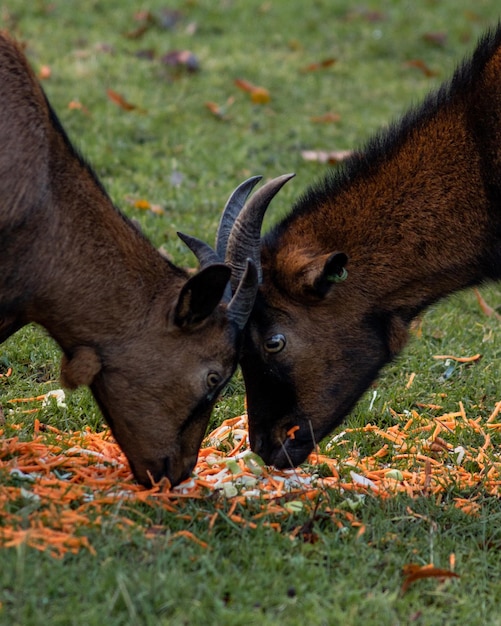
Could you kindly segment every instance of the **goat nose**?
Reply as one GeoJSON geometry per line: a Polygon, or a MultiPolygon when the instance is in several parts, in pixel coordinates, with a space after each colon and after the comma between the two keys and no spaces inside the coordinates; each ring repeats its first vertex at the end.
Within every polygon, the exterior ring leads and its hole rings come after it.
{"type": "Polygon", "coordinates": [[[194,458],[184,459],[181,460],[177,463],[173,463],[169,457],[165,457],[163,463],[163,475],[169,479],[172,488],[190,477],[197,461],[196,455],[194,458]]]}
{"type": "Polygon", "coordinates": [[[259,434],[255,435],[254,433],[254,436],[250,435],[250,442],[251,448],[253,452],[261,456],[261,452],[263,451],[264,445],[264,437],[259,434]]]}

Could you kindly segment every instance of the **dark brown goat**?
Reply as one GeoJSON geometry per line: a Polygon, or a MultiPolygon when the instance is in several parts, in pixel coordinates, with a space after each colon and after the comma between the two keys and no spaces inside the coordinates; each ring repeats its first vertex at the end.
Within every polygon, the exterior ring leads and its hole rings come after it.
{"type": "MultiPolygon", "coordinates": [[[[231,302],[223,295],[232,270],[220,263],[212,264],[189,279],[186,272],[167,261],[113,205],[91,168],[75,151],[19,47],[6,33],[0,33],[0,343],[30,321],[44,326],[63,349],[62,380],[67,387],[89,384],[107,422],[127,457],[137,480],[145,485],[166,475],[173,485],[188,476],[197,458],[198,450],[216,397],[237,366],[237,348],[257,291],[256,269],[250,261],[231,302]]],[[[256,179],[239,187],[229,203],[243,204],[256,179]]],[[[251,199],[251,203],[269,195],[265,184],[251,199]]]]}
{"type": "Polygon", "coordinates": [[[245,209],[238,218],[241,232],[236,229],[228,243],[229,261],[240,273],[243,259],[250,257],[259,262],[259,253],[244,244],[253,232],[257,249],[261,248],[262,280],[246,336],[241,364],[246,385],[251,446],[266,462],[281,467],[302,463],[317,443],[342,421],[385,364],[401,351],[407,341],[410,322],[426,307],[452,292],[501,277],[501,26],[483,36],[471,58],[460,65],[449,82],[384,132],[376,136],[341,168],[307,191],[287,216],[260,241],[261,215],[252,217],[245,209]],[[293,439],[286,435],[292,426],[300,426],[293,439]]]}

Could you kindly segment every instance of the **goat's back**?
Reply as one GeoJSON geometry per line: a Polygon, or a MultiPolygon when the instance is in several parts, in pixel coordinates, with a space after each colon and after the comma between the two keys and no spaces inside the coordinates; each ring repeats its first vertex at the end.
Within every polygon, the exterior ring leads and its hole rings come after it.
{"type": "Polygon", "coordinates": [[[48,144],[47,140],[49,117],[45,97],[19,46],[4,32],[0,32],[0,232],[14,222],[22,221],[27,211],[39,202],[47,186],[47,164],[48,144]]]}

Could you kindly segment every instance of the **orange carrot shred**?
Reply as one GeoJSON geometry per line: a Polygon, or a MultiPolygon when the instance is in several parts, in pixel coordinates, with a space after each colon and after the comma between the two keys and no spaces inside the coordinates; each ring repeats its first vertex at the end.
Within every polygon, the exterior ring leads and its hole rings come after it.
{"type": "MultiPolygon", "coordinates": [[[[66,433],[33,417],[33,433],[30,440],[21,439],[21,424],[6,422],[0,446],[0,472],[24,479],[5,483],[0,491],[0,549],[25,544],[33,549],[44,550],[55,558],[82,550],[95,551],[86,535],[86,529],[106,524],[110,509],[114,510],[115,527],[122,532],[140,525],[149,538],[164,533],[171,540],[181,536],[207,549],[208,544],[188,530],[170,534],[167,526],[153,525],[147,509],[167,512],[183,522],[192,521],[183,505],[187,501],[205,500],[210,491],[214,505],[208,512],[200,506],[200,518],[205,519],[209,534],[219,517],[253,530],[258,525],[282,533],[281,519],[294,519],[295,510],[315,511],[324,489],[368,494],[385,500],[401,492],[414,499],[426,493],[439,500],[452,484],[469,491],[480,484],[487,494],[499,497],[501,490],[501,460],[496,456],[492,433],[497,434],[501,400],[487,419],[467,416],[463,403],[459,403],[459,411],[430,416],[413,411],[402,416],[391,410],[392,425],[385,428],[370,423],[358,428],[346,428],[335,443],[347,450],[342,462],[318,451],[308,457],[309,466],[286,470],[268,468],[254,461],[249,447],[245,414],[226,420],[211,432],[203,442],[193,477],[172,490],[167,481],[158,481],[148,490],[135,483],[125,458],[108,431],[94,432],[88,427],[79,432],[66,433]],[[25,523],[14,514],[8,513],[8,503],[27,497],[37,498],[38,504],[25,523]],[[372,455],[363,456],[349,437],[366,432],[381,442],[372,455]],[[448,437],[459,429],[482,436],[482,442],[476,448],[457,446],[448,437]],[[260,509],[245,516],[250,502],[260,503],[260,509]],[[353,471],[340,480],[339,467],[348,467],[353,471]],[[318,472],[316,465],[323,465],[329,472],[318,472]]],[[[334,526],[353,528],[355,537],[361,537],[366,530],[356,511],[329,511],[334,526]]],[[[478,500],[471,498],[454,498],[453,505],[467,515],[478,515],[481,509],[478,500]]],[[[44,394],[31,398],[17,398],[14,403],[37,402],[46,398],[44,394]]],[[[295,426],[286,434],[293,439],[299,427],[295,426]]],[[[289,536],[299,538],[302,532],[298,529],[289,536]]],[[[19,407],[12,410],[19,415],[19,407]]]]}

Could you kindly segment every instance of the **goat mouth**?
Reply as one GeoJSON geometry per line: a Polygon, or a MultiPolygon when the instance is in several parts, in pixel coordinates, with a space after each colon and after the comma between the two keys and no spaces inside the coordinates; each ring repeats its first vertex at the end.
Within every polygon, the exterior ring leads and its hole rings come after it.
{"type": "Polygon", "coordinates": [[[279,469],[285,469],[295,467],[306,461],[313,449],[311,442],[301,444],[301,443],[288,440],[279,447],[276,447],[272,452],[270,463],[279,469]]]}
{"type": "Polygon", "coordinates": [[[259,442],[256,446],[254,450],[263,460],[267,465],[271,465],[279,469],[289,469],[297,466],[305,462],[314,448],[311,440],[303,441],[288,439],[277,445],[269,445],[259,442]]]}
{"type": "Polygon", "coordinates": [[[184,464],[182,468],[173,468],[169,457],[165,457],[156,463],[136,464],[128,458],[128,461],[135,479],[137,482],[146,488],[150,488],[155,485],[163,481],[167,481],[171,489],[190,477],[196,461],[184,464]]]}

